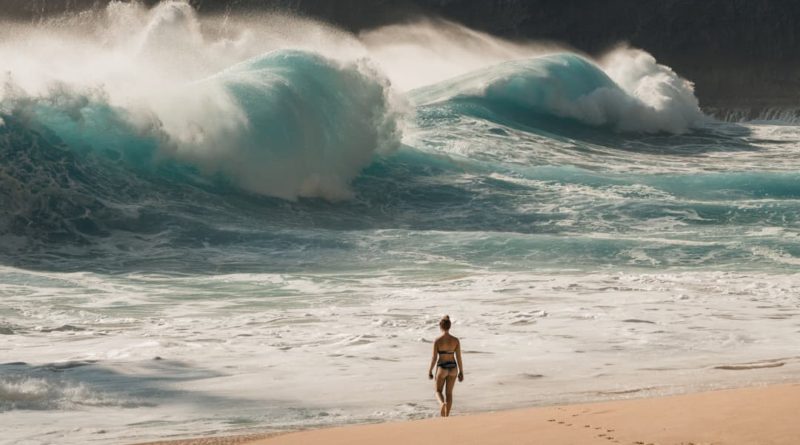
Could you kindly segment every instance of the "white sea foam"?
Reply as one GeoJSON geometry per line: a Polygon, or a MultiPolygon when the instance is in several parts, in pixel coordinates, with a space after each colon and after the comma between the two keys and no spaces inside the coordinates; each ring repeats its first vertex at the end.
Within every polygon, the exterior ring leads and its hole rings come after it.
{"type": "MultiPolygon", "coordinates": [[[[19,373],[14,381],[3,380],[7,420],[21,426],[29,417],[24,406],[48,411],[52,429],[66,431],[65,444],[88,439],[111,443],[174,434],[229,429],[236,418],[239,428],[255,429],[430,416],[435,410],[431,386],[425,375],[437,318],[446,311],[454,318],[454,334],[462,338],[467,379],[456,391],[459,412],[539,404],[659,394],[781,380],[796,374],[800,361],[788,354],[795,331],[793,298],[800,289],[797,275],[713,272],[552,274],[548,273],[499,273],[465,269],[436,270],[426,266],[373,275],[241,274],[186,278],[149,275],[102,277],[91,274],[32,274],[4,267],[2,274],[28,277],[0,287],[17,334],[0,337],[3,361],[28,362],[28,367],[4,366],[19,373]],[[43,293],[32,306],[27,291],[39,292],[41,279],[69,282],[74,286],[43,293]],[[98,360],[41,376],[40,366],[70,360],[98,360]],[[728,370],[732,365],[778,359],[785,365],[742,371],[728,370]],[[132,298],[114,297],[114,289],[128,289],[132,296],[147,294],[147,311],[132,298]],[[97,413],[90,425],[70,413],[77,407],[97,413]],[[51,331],[63,322],[85,330],[51,331]],[[70,310],[59,310],[65,301],[74,301],[70,310]],[[102,441],[93,432],[96,428],[105,431],[102,441]],[[199,290],[215,298],[197,298],[199,290]],[[147,413],[134,407],[148,403],[147,413]]],[[[45,440],[30,430],[17,426],[8,436],[45,440]]]]}

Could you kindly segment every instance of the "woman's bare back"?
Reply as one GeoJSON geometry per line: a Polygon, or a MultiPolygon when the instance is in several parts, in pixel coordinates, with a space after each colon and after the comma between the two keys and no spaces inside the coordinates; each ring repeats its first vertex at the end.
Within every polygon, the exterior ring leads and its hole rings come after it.
{"type": "Polygon", "coordinates": [[[460,342],[458,338],[447,333],[436,339],[434,345],[439,354],[439,361],[444,359],[449,360],[453,360],[455,353],[460,348],[460,342]]]}

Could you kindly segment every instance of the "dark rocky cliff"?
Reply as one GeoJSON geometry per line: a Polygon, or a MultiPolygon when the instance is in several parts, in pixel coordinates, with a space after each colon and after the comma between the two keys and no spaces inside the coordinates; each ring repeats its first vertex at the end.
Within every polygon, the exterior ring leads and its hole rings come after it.
{"type": "MultiPolygon", "coordinates": [[[[354,31],[412,19],[420,15],[441,16],[496,35],[516,39],[546,39],[564,42],[590,53],[597,54],[622,41],[651,52],[660,61],[696,83],[697,94],[705,108],[739,108],[800,107],[800,2],[792,0],[337,0],[191,0],[202,13],[272,9],[287,10],[325,20],[354,31]]],[[[105,0],[3,0],[0,4],[0,15],[21,20],[36,20],[48,15],[102,5],[105,0]]]]}

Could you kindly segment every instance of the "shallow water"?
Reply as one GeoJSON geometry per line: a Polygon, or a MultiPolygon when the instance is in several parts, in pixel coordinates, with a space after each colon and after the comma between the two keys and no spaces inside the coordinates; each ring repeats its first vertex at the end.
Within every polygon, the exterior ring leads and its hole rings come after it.
{"type": "Polygon", "coordinates": [[[228,274],[194,277],[141,274],[109,276],[86,273],[34,273],[4,268],[3,292],[8,333],[4,338],[3,355],[23,363],[3,365],[3,416],[12,433],[9,443],[90,442],[132,442],[149,438],[256,429],[274,429],[429,416],[435,411],[431,388],[425,375],[437,315],[446,311],[459,316],[454,331],[463,340],[466,380],[456,388],[458,412],[680,392],[786,380],[797,375],[800,359],[792,354],[796,334],[798,275],[755,272],[646,272],[536,273],[464,268],[439,269],[423,265],[376,274],[228,274]]]}

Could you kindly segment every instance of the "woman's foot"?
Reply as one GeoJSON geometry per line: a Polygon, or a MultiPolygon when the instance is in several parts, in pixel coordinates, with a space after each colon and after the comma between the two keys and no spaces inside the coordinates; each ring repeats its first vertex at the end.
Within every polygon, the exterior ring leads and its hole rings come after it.
{"type": "Polygon", "coordinates": [[[440,412],[441,417],[446,417],[447,415],[447,407],[446,403],[441,403],[440,412]]]}

